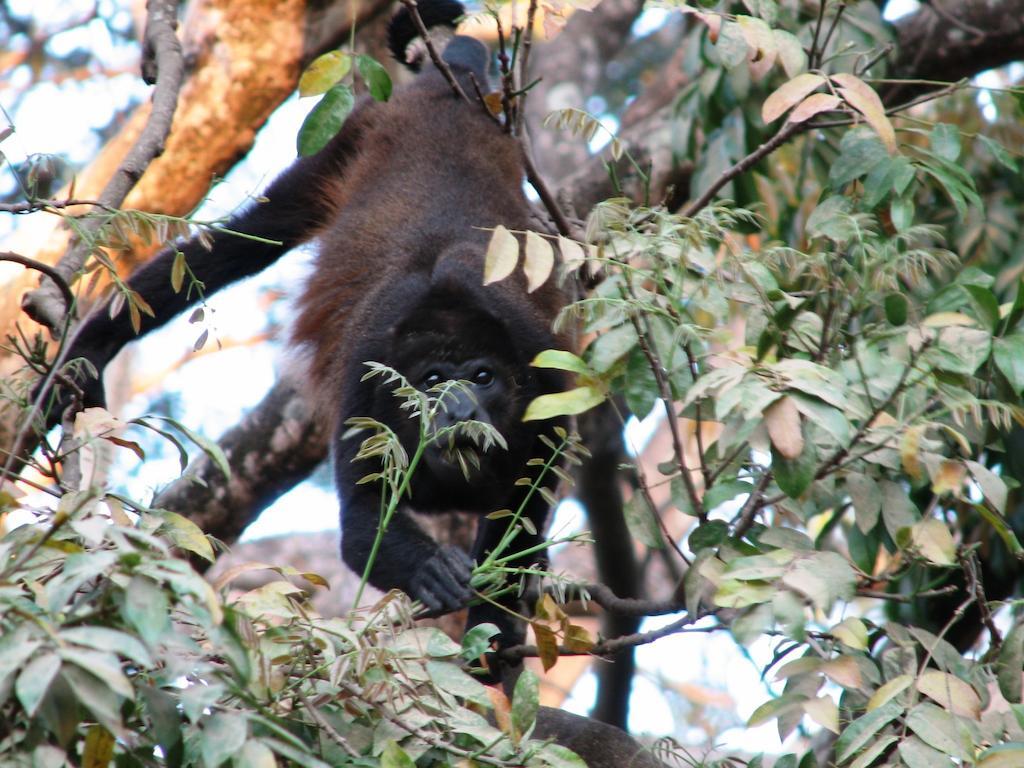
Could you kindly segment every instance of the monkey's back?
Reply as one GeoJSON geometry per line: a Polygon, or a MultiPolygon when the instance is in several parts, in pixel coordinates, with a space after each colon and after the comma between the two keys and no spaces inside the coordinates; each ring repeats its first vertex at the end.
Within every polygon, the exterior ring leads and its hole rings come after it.
{"type": "MultiPolygon", "coordinates": [[[[460,245],[461,262],[477,285],[482,285],[484,256],[492,227],[501,224],[512,230],[529,229],[529,207],[522,188],[524,174],[519,145],[483,112],[481,104],[458,101],[439,73],[425,73],[386,103],[363,102],[325,151],[325,166],[331,166],[330,153],[351,153],[342,173],[322,176],[322,193],[334,211],[319,234],[318,257],[302,297],[293,339],[308,350],[314,387],[318,389],[345,379],[339,373],[362,361],[350,359],[358,348],[373,347],[373,338],[381,333],[382,316],[408,309],[414,283],[427,284],[438,276],[438,257],[460,245]]],[[[564,300],[553,279],[532,294],[526,292],[525,278],[518,273],[485,289],[497,301],[510,302],[526,314],[528,324],[546,331],[564,300]]],[[[322,403],[336,403],[337,392],[320,391],[322,403]]]]}

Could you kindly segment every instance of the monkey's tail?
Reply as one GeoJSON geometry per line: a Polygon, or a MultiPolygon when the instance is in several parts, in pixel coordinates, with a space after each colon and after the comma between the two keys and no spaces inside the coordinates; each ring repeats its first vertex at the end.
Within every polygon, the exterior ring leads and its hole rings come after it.
{"type": "MultiPolygon", "coordinates": [[[[387,40],[390,51],[397,60],[413,71],[419,71],[425,57],[425,51],[410,50],[410,46],[419,39],[420,35],[409,9],[403,5],[392,18],[388,27],[387,40]]],[[[420,0],[416,7],[427,31],[437,27],[445,27],[453,31],[456,26],[456,21],[466,13],[463,4],[457,0],[420,0]]],[[[438,48],[445,47],[439,44],[438,48]]]]}

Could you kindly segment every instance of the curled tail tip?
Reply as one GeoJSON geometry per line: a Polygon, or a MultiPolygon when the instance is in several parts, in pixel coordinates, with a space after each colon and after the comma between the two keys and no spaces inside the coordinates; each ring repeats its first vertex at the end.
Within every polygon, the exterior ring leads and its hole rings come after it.
{"type": "MultiPolygon", "coordinates": [[[[422,56],[409,56],[409,47],[420,35],[409,8],[403,4],[392,18],[388,28],[387,40],[389,49],[394,57],[404,65],[415,71],[419,69],[422,62],[422,56]]],[[[456,25],[456,21],[464,15],[465,9],[460,0],[418,0],[417,9],[425,27],[429,30],[442,25],[454,31],[456,25]]]]}

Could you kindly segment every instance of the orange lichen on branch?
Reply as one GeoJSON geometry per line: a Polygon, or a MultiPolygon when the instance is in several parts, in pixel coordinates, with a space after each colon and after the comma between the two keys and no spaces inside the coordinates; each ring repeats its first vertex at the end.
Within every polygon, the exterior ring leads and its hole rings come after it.
{"type": "MultiPolygon", "coordinates": [[[[257,130],[295,87],[304,53],[304,22],[307,4],[302,0],[201,0],[191,4],[181,32],[184,49],[195,69],[183,87],[164,153],[151,164],[125,201],[124,207],[177,215],[185,215],[202,200],[214,178],[223,174],[251,148],[257,130]]],[[[150,104],[142,104],[88,167],[79,173],[74,184],[76,198],[96,198],[137,139],[149,115],[150,104]]],[[[23,270],[2,286],[5,301],[0,301],[0,329],[10,329],[20,313],[20,295],[37,284],[37,275],[23,270]]],[[[21,249],[44,263],[55,264],[67,248],[69,236],[66,228],[57,226],[40,247],[19,243],[21,249]]],[[[152,255],[155,245],[117,254],[116,262],[123,275],[152,255]]]]}

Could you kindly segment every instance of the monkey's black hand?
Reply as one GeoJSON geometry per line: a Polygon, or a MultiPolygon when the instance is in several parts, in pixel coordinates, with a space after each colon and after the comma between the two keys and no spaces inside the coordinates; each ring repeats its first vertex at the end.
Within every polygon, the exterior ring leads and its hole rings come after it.
{"type": "Polygon", "coordinates": [[[492,623],[498,627],[499,632],[492,636],[490,641],[494,652],[485,653],[486,666],[480,664],[472,666],[472,675],[482,683],[490,685],[502,682],[506,670],[520,666],[522,662],[507,664],[500,660],[498,652],[507,648],[523,644],[525,640],[525,628],[521,620],[500,607],[485,602],[470,608],[466,630],[483,623],[492,623]]]}
{"type": "Polygon", "coordinates": [[[423,563],[409,563],[408,567],[417,569],[410,582],[410,596],[424,604],[431,614],[436,615],[452,612],[466,604],[472,595],[469,585],[473,564],[468,555],[458,547],[444,546],[438,548],[436,552],[423,563]]]}
{"type": "MultiPolygon", "coordinates": [[[[102,380],[103,367],[106,362],[101,353],[95,353],[85,349],[72,349],[67,359],[84,358],[88,363],[65,367],[63,374],[73,382],[82,392],[82,408],[93,407],[105,407],[106,403],[104,386],[102,380]]],[[[43,411],[46,415],[46,427],[49,429],[61,422],[65,410],[71,403],[76,393],[69,386],[58,379],[54,382],[42,405],[43,411]]],[[[33,388],[32,397],[33,403],[41,395],[42,380],[33,388]]]]}

